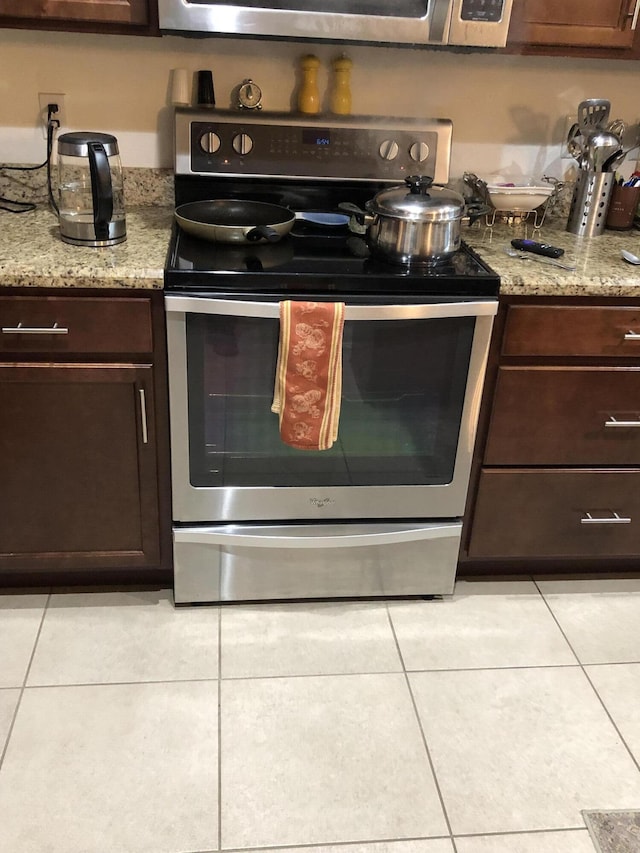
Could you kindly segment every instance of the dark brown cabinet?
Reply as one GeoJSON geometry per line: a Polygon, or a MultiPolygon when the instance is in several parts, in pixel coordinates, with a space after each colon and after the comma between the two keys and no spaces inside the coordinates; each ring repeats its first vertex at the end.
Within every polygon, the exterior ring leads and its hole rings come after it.
{"type": "Polygon", "coordinates": [[[484,465],[566,465],[588,466],[594,463],[606,465],[627,465],[640,464],[640,367],[530,366],[500,366],[498,372],[491,425],[484,456],[484,465]]]}
{"type": "Polygon", "coordinates": [[[164,366],[154,340],[162,334],[150,298],[73,296],[0,296],[0,478],[3,508],[0,517],[0,574],[51,574],[118,570],[141,578],[147,570],[161,570],[167,563],[167,440],[163,396],[164,366]]]}
{"type": "Polygon", "coordinates": [[[70,29],[103,32],[152,31],[157,20],[156,4],[146,0],[76,0],[0,0],[0,26],[10,26],[49,29],[70,29]]]}
{"type": "MultiPolygon", "coordinates": [[[[640,469],[619,470],[579,469],[487,469],[482,470],[475,516],[472,556],[488,558],[527,558],[533,560],[544,558],[596,558],[628,557],[638,554],[638,533],[640,514],[640,469]]],[[[611,568],[604,562],[603,569],[611,568]]]]}
{"type": "Polygon", "coordinates": [[[609,570],[612,559],[640,565],[640,314],[638,305],[549,303],[521,304],[517,300],[503,304],[492,349],[492,363],[485,398],[467,521],[465,547],[461,562],[477,561],[493,568],[502,565],[556,570],[583,568],[609,570]]]}
{"type": "Polygon", "coordinates": [[[639,3],[635,0],[549,0],[521,0],[514,3],[508,39],[508,44],[565,48],[589,48],[594,50],[626,53],[633,50],[636,38],[636,28],[639,3]]]}

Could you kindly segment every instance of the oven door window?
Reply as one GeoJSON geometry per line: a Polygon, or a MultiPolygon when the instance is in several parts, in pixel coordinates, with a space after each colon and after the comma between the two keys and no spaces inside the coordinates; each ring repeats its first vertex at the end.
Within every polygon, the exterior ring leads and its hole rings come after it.
{"type": "Polygon", "coordinates": [[[441,485],[452,482],[475,323],[475,317],[417,320],[362,321],[345,322],[343,339],[343,392],[337,441],[329,451],[299,451],[281,442],[277,415],[271,412],[280,321],[260,318],[187,314],[187,353],[190,482],[195,487],[441,485]]]}

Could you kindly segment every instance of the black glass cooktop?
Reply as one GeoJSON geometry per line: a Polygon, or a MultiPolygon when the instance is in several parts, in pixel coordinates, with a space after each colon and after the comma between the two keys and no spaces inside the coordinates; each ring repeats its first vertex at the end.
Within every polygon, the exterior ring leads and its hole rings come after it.
{"type": "Polygon", "coordinates": [[[308,294],[312,292],[334,294],[438,295],[468,297],[497,296],[499,289],[499,277],[466,243],[446,261],[431,265],[407,265],[390,263],[371,255],[363,238],[351,232],[346,225],[317,227],[297,221],[292,231],[276,243],[235,245],[214,243],[189,235],[178,226],[174,226],[165,273],[165,289],[170,291],[284,294],[308,294]]]}

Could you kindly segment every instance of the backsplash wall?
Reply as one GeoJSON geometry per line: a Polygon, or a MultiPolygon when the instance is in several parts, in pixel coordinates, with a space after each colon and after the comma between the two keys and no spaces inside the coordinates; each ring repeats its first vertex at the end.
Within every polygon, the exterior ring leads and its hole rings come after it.
{"type": "MultiPolygon", "coordinates": [[[[66,129],[106,131],[116,134],[125,166],[170,168],[172,161],[172,110],[170,106],[171,68],[184,67],[191,73],[201,68],[212,69],[218,107],[229,107],[232,90],[246,77],[252,77],[263,89],[265,110],[292,110],[299,81],[298,60],[304,53],[313,52],[321,59],[320,88],[327,95],[331,59],[344,52],[353,60],[352,87],[354,113],[385,115],[427,116],[451,118],[454,129],[451,176],[457,178],[466,170],[485,176],[501,174],[511,178],[539,178],[544,173],[564,178],[573,161],[560,158],[567,116],[575,113],[578,102],[587,97],[606,97],[612,101],[612,115],[637,125],[640,114],[637,92],[638,63],[629,61],[583,60],[442,51],[220,39],[193,39],[174,36],[158,38],[0,30],[0,163],[34,163],[44,160],[45,141],[38,123],[38,92],[65,93],[66,129]]],[[[632,171],[636,159],[629,159],[625,171],[632,171]]]]}

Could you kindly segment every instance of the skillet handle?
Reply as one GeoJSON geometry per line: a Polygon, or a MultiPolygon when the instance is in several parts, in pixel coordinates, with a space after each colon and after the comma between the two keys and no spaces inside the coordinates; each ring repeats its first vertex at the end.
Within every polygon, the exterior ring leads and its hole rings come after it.
{"type": "Polygon", "coordinates": [[[343,211],[350,213],[360,225],[364,225],[368,216],[368,214],[356,205],[350,202],[338,202],[338,208],[343,211]]]}
{"type": "Polygon", "coordinates": [[[245,235],[246,240],[250,242],[256,242],[262,239],[266,239],[269,242],[274,243],[280,240],[281,236],[279,232],[268,226],[257,226],[249,230],[245,235]]]}

